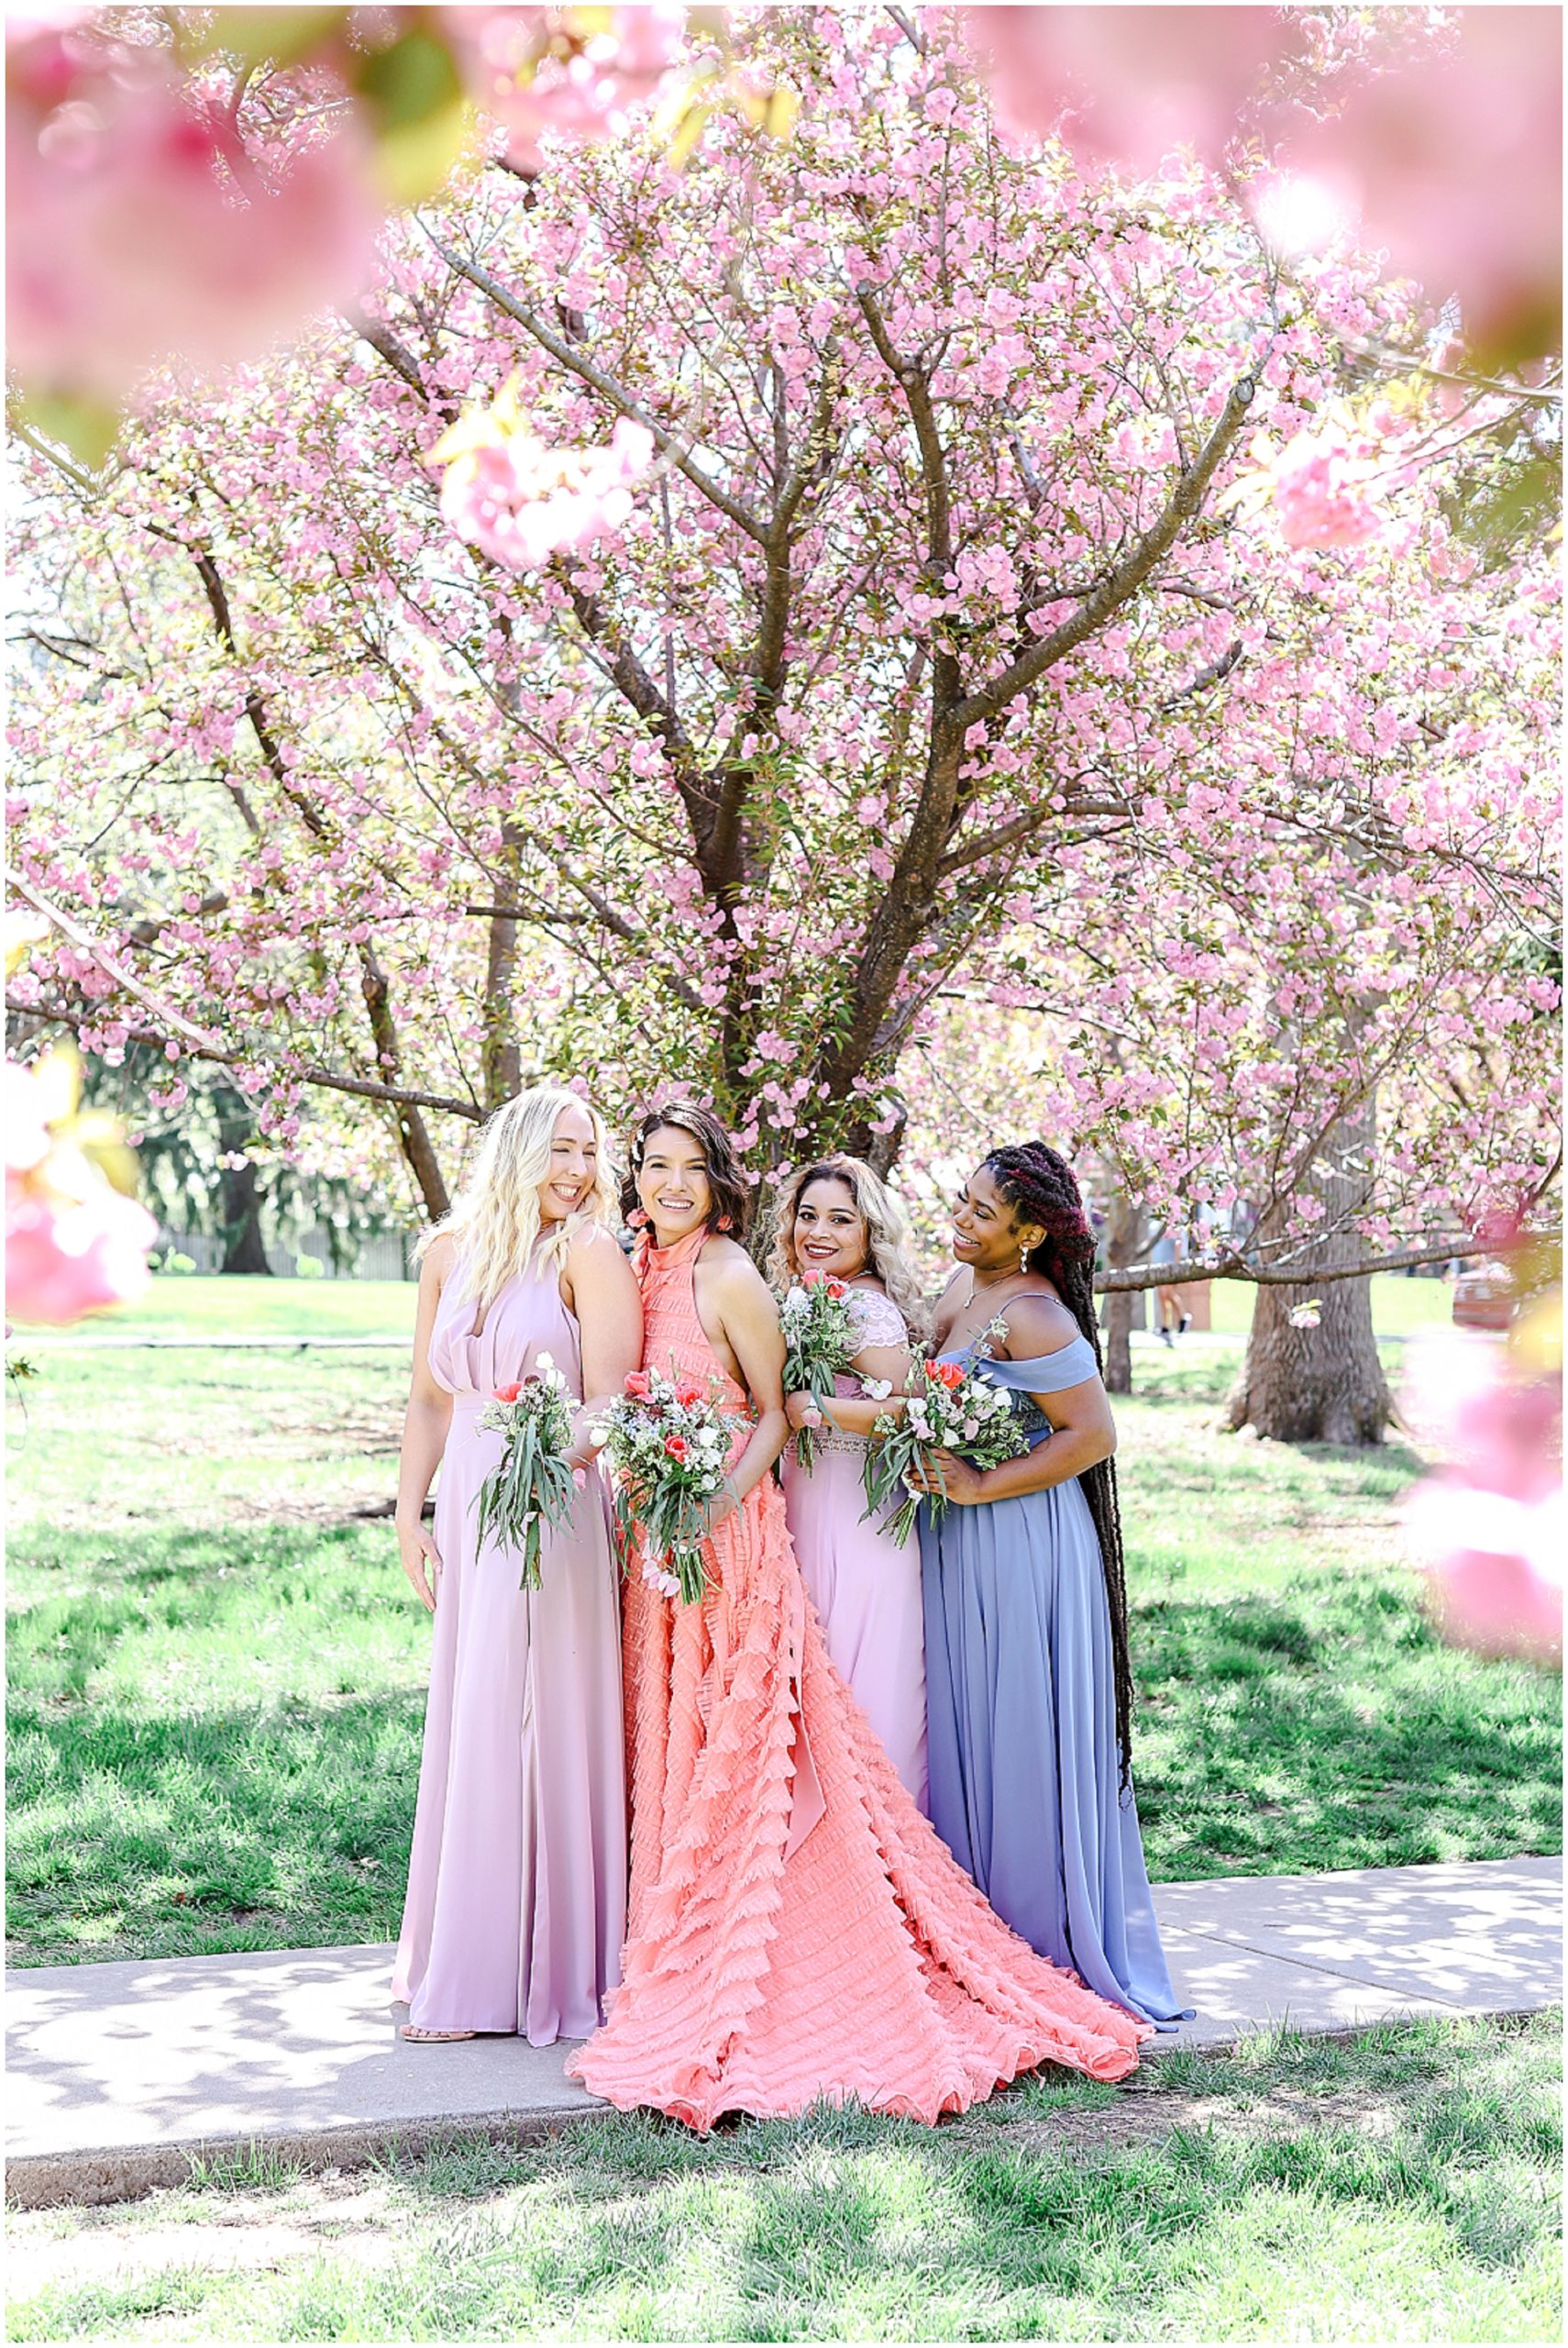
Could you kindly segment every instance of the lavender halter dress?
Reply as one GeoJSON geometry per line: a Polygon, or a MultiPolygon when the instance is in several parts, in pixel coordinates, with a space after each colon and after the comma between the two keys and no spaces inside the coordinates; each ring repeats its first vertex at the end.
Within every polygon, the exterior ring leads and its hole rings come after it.
{"type": "MultiPolygon", "coordinates": [[[[1132,1789],[1120,1788],[1110,1616],[1098,1535],[1077,1479],[1021,1497],[949,1508],[938,1527],[921,1511],[932,1823],[1001,1918],[1043,1956],[1075,1972],[1089,1988],[1146,2020],[1167,2024],[1181,2017],[1158,1934],[1132,1789]]],[[[1050,1437],[1050,1425],[1030,1396],[1062,1390],[1099,1376],[1091,1345],[1081,1335],[1050,1356],[1018,1361],[948,1354],[1010,1391],[1031,1447],[1050,1437]]]]}
{"type": "Polygon", "coordinates": [[[579,1326],[562,1301],[555,1269],[529,1269],[502,1287],[474,1335],[475,1309],[458,1265],[442,1289],[430,1346],[431,1372],[454,1400],[439,1476],[433,1537],[442,1562],[407,1899],[393,1977],[393,1998],[410,1999],[412,2022],[425,2029],[522,2034],[537,2046],[597,2030],[607,1992],[616,1985],[625,1920],[627,1847],[618,1576],[612,1551],[606,1485],[590,1472],[567,1524],[545,1531],[538,1591],[519,1589],[520,1558],[491,1538],[476,1548],[474,1506],[481,1481],[500,1461],[502,1436],[477,1424],[495,1386],[522,1378],[546,1351],[581,1400],[579,1326]]]}

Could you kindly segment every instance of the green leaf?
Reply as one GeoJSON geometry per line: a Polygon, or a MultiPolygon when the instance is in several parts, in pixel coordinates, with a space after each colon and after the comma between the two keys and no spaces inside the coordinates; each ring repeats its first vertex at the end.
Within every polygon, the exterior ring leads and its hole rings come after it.
{"type": "Polygon", "coordinates": [[[342,7],[252,6],[223,6],[214,11],[209,25],[193,39],[182,30],[182,53],[195,57],[221,54],[255,65],[266,62],[287,67],[311,53],[343,28],[348,11],[342,7]]]}
{"type": "Polygon", "coordinates": [[[447,47],[425,29],[415,29],[366,59],[355,82],[376,134],[376,172],[387,200],[399,205],[414,204],[436,194],[446,185],[475,132],[478,117],[467,98],[455,63],[447,47]]]}
{"type": "Polygon", "coordinates": [[[122,419],[118,411],[104,404],[69,393],[25,388],[15,405],[21,418],[42,436],[61,445],[94,472],[104,464],[116,445],[122,419]]]}

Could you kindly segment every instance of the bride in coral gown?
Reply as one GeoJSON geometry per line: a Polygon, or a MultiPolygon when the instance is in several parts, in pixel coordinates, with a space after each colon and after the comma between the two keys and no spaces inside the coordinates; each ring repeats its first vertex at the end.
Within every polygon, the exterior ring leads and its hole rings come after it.
{"type": "Polygon", "coordinates": [[[606,2021],[567,2066],[591,2091],[624,2110],[649,2105],[703,2131],[724,2112],[794,2115],[821,2098],[932,2121],[1047,2060],[1109,2080],[1132,2071],[1148,2027],[1034,1954],[999,1920],[921,1815],[830,1660],[790,1542],[783,1497],[769,1472],[785,1439],[781,1339],[772,1299],[736,1238],[745,1218],[745,1183],[726,1135],[706,1112],[680,1102],[645,1119],[633,1146],[635,1214],[647,1227],[636,1260],[645,1312],[644,1366],[716,1382],[736,1423],[728,1490],[710,1505],[712,1586],[699,1604],[669,1600],[635,1572],[626,1586],[624,1652],[633,1818],[628,1936],[606,2021]]]}

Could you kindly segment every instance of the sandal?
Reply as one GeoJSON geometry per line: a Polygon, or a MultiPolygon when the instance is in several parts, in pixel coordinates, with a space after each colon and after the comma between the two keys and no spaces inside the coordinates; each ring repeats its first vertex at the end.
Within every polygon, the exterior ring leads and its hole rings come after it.
{"type": "Polygon", "coordinates": [[[478,2034],[472,2031],[448,2031],[428,2030],[406,2023],[400,2027],[399,2036],[404,2041],[413,2043],[446,2043],[471,2040],[478,2034]]]}

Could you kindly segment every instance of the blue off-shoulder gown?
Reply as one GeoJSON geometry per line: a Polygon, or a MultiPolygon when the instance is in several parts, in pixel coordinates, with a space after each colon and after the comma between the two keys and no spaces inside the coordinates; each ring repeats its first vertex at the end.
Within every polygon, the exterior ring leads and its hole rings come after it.
{"type": "MultiPolygon", "coordinates": [[[[1074,1972],[1095,1992],[1158,2024],[1181,2018],[1158,1933],[1132,1789],[1120,1784],[1109,1603],[1097,1533],[1077,1479],[1022,1497],[948,1508],[936,1526],[926,1505],[921,1511],[932,1823],[998,1913],[1040,1954],[1074,1972]]],[[[1049,1357],[1007,1361],[949,1354],[1010,1391],[1031,1446],[1049,1438],[1049,1424],[1030,1396],[1061,1390],[1098,1375],[1092,1346],[1081,1335],[1049,1357]]]]}

